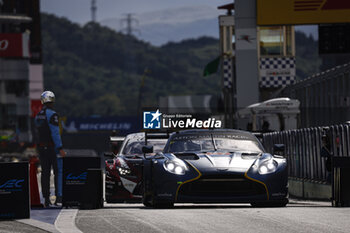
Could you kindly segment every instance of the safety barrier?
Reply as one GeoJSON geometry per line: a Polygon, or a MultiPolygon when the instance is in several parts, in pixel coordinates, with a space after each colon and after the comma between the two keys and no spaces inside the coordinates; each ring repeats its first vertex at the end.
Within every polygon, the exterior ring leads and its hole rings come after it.
{"type": "Polygon", "coordinates": [[[0,163],[0,219],[19,219],[30,218],[30,206],[29,183],[29,169],[28,162],[12,162],[10,163],[0,163]]]}
{"type": "Polygon", "coordinates": [[[350,89],[350,63],[349,63],[335,67],[326,71],[310,76],[310,77],[297,82],[284,88],[280,94],[280,97],[288,97],[294,99],[298,99],[300,102],[300,113],[299,117],[300,119],[299,123],[301,128],[310,127],[316,127],[322,125],[329,125],[342,124],[350,119],[350,97],[349,93],[350,89]]]}
{"type": "Polygon", "coordinates": [[[267,133],[263,134],[263,142],[265,147],[268,152],[273,153],[273,146],[280,143],[285,144],[285,153],[287,157],[288,165],[288,172],[290,177],[305,179],[313,181],[317,181],[326,182],[329,175],[326,168],[326,162],[328,158],[323,155],[321,157],[321,151],[322,147],[327,147],[327,151],[330,151],[329,156],[338,157],[350,157],[349,151],[350,149],[350,125],[333,125],[335,126],[323,127],[316,127],[294,130],[267,133]]]}
{"type": "MultiPolygon", "coordinates": [[[[89,175],[88,170],[92,168],[96,169],[100,169],[100,163],[100,157],[82,157],[84,156],[77,157],[73,157],[67,156],[63,158],[63,198],[62,203],[63,207],[82,206],[85,196],[92,194],[87,194],[88,189],[91,189],[91,184],[86,185],[92,181],[89,181],[89,175]]],[[[93,174],[90,175],[95,183],[95,189],[99,189],[98,176],[93,174]]],[[[102,171],[100,170],[100,174],[102,171]]]]}

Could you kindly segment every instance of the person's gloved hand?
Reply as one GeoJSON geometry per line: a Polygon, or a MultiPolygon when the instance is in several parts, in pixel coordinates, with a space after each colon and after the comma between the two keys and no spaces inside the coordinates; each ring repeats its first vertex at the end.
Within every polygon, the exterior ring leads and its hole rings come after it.
{"type": "Polygon", "coordinates": [[[65,157],[66,153],[63,149],[60,149],[59,153],[61,157],[65,157]]]}

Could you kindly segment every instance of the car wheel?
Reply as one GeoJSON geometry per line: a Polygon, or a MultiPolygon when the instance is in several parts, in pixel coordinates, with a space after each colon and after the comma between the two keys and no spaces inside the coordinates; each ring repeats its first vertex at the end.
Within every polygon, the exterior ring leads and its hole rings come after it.
{"type": "Polygon", "coordinates": [[[170,202],[159,202],[154,200],[153,195],[144,195],[142,200],[143,204],[145,207],[154,208],[172,208],[174,205],[174,203],[170,202]]]}
{"type": "Polygon", "coordinates": [[[153,206],[149,199],[150,199],[149,196],[150,195],[143,195],[142,202],[145,207],[153,207],[153,206]]]}
{"type": "Polygon", "coordinates": [[[287,199],[287,201],[283,200],[283,201],[265,202],[256,202],[250,203],[252,207],[285,207],[287,205],[288,201],[287,199]]]}
{"type": "Polygon", "coordinates": [[[159,203],[155,203],[153,204],[153,208],[157,208],[162,209],[172,208],[174,207],[174,203],[170,202],[163,202],[159,203]]]}

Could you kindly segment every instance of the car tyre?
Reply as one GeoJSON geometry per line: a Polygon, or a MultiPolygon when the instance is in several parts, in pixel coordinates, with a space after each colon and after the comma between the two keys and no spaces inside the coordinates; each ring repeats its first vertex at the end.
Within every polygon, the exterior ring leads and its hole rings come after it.
{"type": "Polygon", "coordinates": [[[144,206],[150,208],[164,209],[165,208],[173,208],[174,204],[175,203],[169,202],[161,202],[155,201],[153,195],[144,195],[143,199],[142,200],[144,206]]]}
{"type": "Polygon", "coordinates": [[[144,206],[150,208],[154,206],[152,204],[149,200],[149,195],[143,195],[142,202],[144,206]]]}
{"type": "Polygon", "coordinates": [[[266,202],[254,202],[250,203],[252,207],[284,207],[288,204],[288,200],[284,200],[282,201],[266,202]]]}
{"type": "Polygon", "coordinates": [[[174,207],[174,203],[170,202],[164,202],[160,203],[155,203],[153,204],[153,208],[161,209],[165,209],[172,208],[174,207]]]}

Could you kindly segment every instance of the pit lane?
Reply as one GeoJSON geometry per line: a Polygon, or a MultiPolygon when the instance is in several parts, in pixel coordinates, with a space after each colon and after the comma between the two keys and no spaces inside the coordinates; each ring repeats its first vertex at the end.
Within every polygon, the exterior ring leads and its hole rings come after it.
{"type": "Polygon", "coordinates": [[[59,210],[55,209],[35,209],[31,211],[31,219],[12,221],[0,221],[0,232],[96,232],[199,232],[274,232],[278,233],[283,232],[349,232],[350,226],[349,215],[350,217],[350,208],[332,208],[330,202],[322,202],[290,200],[290,203],[284,208],[254,208],[249,205],[243,204],[176,204],[174,209],[156,209],[146,208],[141,204],[106,204],[103,209],[90,210],[64,209],[59,210]],[[58,217],[52,213],[59,211],[58,217]]]}
{"type": "Polygon", "coordinates": [[[284,208],[253,208],[249,205],[241,204],[228,204],[223,205],[209,204],[205,205],[181,204],[176,204],[174,209],[152,209],[143,207],[141,204],[106,204],[105,209],[91,210],[79,210],[75,220],[76,226],[83,232],[277,232],[349,232],[350,226],[350,221],[348,221],[350,214],[350,208],[332,208],[329,202],[318,202],[292,201],[284,208]]]}

